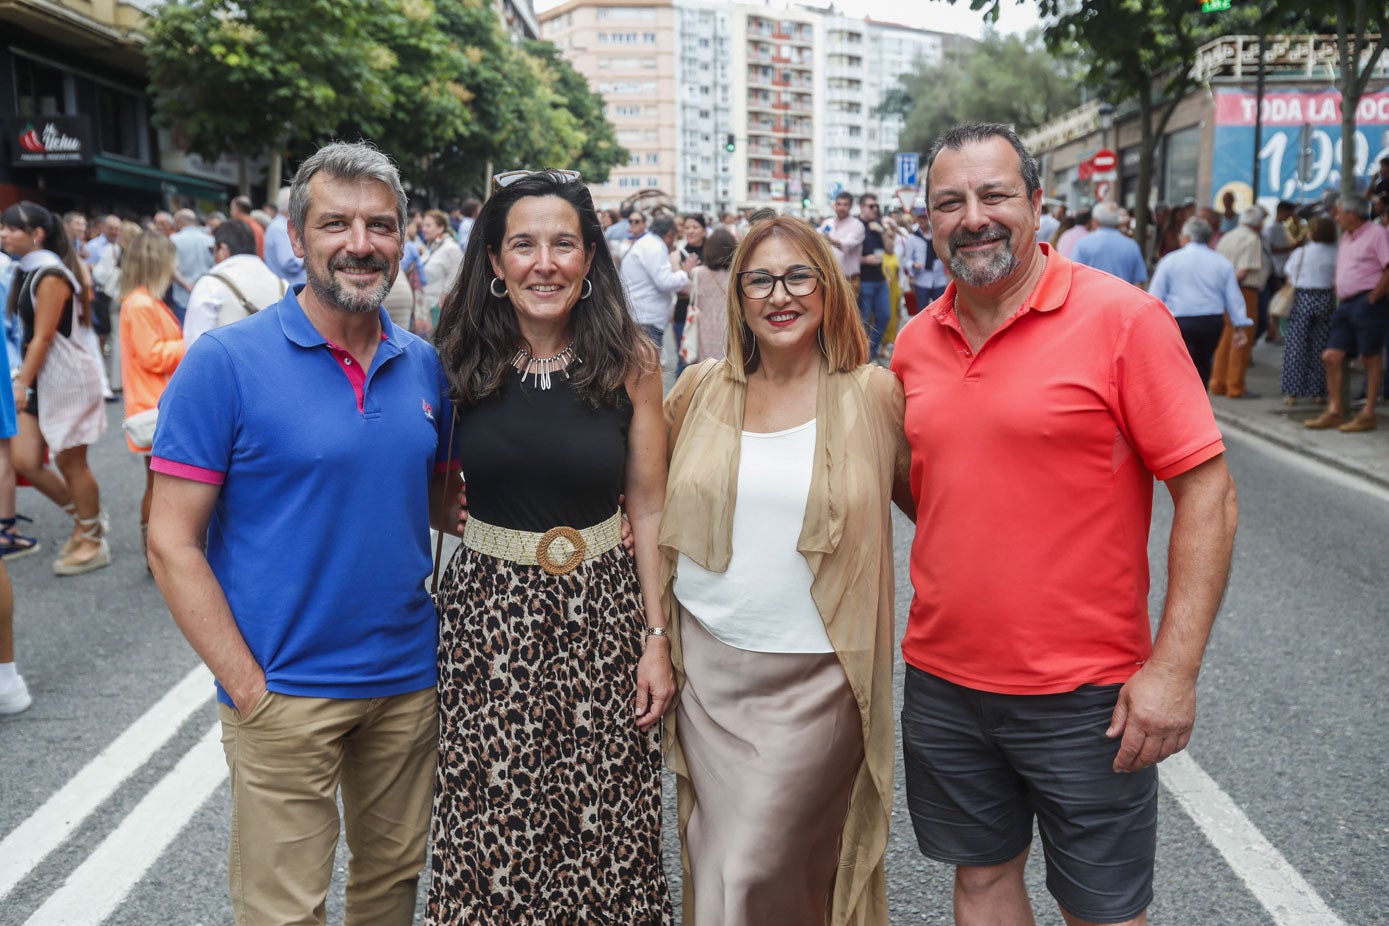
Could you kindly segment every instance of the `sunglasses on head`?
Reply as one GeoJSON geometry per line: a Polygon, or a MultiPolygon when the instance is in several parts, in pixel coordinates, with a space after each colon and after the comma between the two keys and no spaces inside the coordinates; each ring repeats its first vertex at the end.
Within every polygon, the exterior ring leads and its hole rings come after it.
{"type": "Polygon", "coordinates": [[[546,168],[539,170],[518,169],[495,174],[492,178],[492,188],[494,192],[505,188],[526,177],[544,173],[551,174],[562,182],[578,182],[581,178],[580,172],[568,169],[546,168]]]}

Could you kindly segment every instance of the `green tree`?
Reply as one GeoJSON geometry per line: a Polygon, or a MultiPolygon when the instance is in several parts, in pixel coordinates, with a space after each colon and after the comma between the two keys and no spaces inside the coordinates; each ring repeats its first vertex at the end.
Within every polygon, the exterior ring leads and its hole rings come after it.
{"type": "MultiPolygon", "coordinates": [[[[1337,38],[1342,121],[1341,186],[1342,196],[1356,191],[1355,167],[1356,115],[1360,101],[1377,64],[1389,45],[1389,12],[1383,0],[1335,0],[1332,4],[1337,38]],[[1368,36],[1378,33],[1378,39],[1372,42],[1368,36]]],[[[1301,6],[1288,2],[1286,6],[1301,6]]]]}
{"type": "Polygon", "coordinates": [[[300,0],[271,3],[239,3],[232,0],[171,0],[158,8],[148,21],[150,84],[157,124],[179,128],[187,148],[210,160],[229,153],[240,160],[242,193],[249,193],[249,159],[282,148],[291,139],[331,136],[345,111],[377,111],[389,98],[378,45],[368,36],[367,27],[380,8],[369,0],[300,0]]]}
{"type": "Polygon", "coordinates": [[[1135,238],[1141,242],[1148,240],[1149,198],[1146,191],[1153,189],[1153,159],[1175,108],[1195,85],[1192,70],[1198,48],[1226,31],[1224,18],[1201,13],[1198,5],[1184,0],[1083,0],[1062,10],[1057,0],[1041,0],[1042,15],[1057,17],[1046,29],[1047,43],[1053,48],[1083,48],[1087,65],[1087,82],[1116,102],[1131,100],[1137,103],[1140,131],[1138,189],[1135,208],[1135,238]]]}
{"type": "Polygon", "coordinates": [[[431,0],[376,0],[376,13],[367,29],[372,45],[369,61],[384,90],[379,106],[345,110],[333,133],[342,138],[368,138],[396,159],[407,187],[426,190],[430,183],[436,154],[459,136],[477,131],[477,118],[472,109],[473,92],[459,80],[468,65],[461,47],[438,27],[436,7],[431,0]]]}
{"type": "MultiPolygon", "coordinates": [[[[899,115],[905,120],[899,150],[925,152],[939,134],[965,119],[1012,124],[1024,135],[1081,103],[1076,61],[1065,55],[1048,52],[1037,29],[1024,36],[1003,36],[989,29],[981,42],[963,44],[951,50],[939,65],[923,66],[898,78],[897,84],[886,91],[877,112],[899,115]]],[[[874,181],[881,183],[893,172],[894,152],[885,152],[874,169],[874,181]]]]}

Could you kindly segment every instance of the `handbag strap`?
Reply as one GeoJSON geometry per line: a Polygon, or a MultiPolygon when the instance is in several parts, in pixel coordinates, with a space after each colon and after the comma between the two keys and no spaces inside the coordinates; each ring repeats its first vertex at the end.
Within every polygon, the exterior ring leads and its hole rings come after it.
{"type": "Polygon", "coordinates": [[[695,376],[693,384],[684,402],[676,409],[669,432],[667,454],[668,460],[673,454],[679,435],[688,412],[698,391],[710,372],[720,361],[712,358],[704,361],[695,368],[695,376]]]}
{"type": "MultiPolygon", "coordinates": [[[[441,561],[444,530],[440,529],[437,533],[434,555],[434,561],[430,591],[433,598],[437,593],[441,561]]],[[[439,507],[439,518],[441,526],[447,511],[448,471],[446,467],[445,475],[440,488],[439,507]]],[[[457,414],[456,408],[451,415],[448,443],[448,454],[451,455],[454,442],[457,414]]],[[[446,458],[446,466],[449,461],[446,458]]]]}

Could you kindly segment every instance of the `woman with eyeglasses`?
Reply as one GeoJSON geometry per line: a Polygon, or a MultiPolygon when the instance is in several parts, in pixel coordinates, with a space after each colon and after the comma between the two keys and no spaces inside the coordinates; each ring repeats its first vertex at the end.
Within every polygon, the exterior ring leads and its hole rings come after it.
{"type": "Polygon", "coordinates": [[[0,246],[21,259],[9,294],[7,310],[23,322],[23,361],[13,380],[13,396],[18,412],[18,433],[12,445],[13,469],[74,519],[74,530],[52,567],[58,576],[78,575],[108,566],[112,558],[106,538],[107,522],[101,509],[99,486],[87,462],[87,447],[105,431],[106,419],[102,393],[101,360],[83,344],[91,325],[91,289],[81,283],[83,277],[61,221],[44,207],[26,200],[9,207],[0,218],[0,246]],[[45,454],[51,453],[57,470],[47,465],[45,454]]]}
{"type": "Polygon", "coordinates": [[[679,696],[671,761],[678,783],[685,873],[684,922],[690,926],[744,926],[887,923],[883,865],[892,793],[894,726],[892,714],[893,560],[889,505],[895,494],[910,507],[901,386],[890,372],[871,364],[853,293],[824,237],[798,219],[779,217],[754,223],[736,250],[731,267],[727,357],[687,369],[665,402],[673,446],[660,542],[679,696]]]}
{"type": "Polygon", "coordinates": [[[665,436],[658,357],[627,311],[624,291],[588,192],[574,171],[546,170],[500,174],[469,240],[461,277],[445,301],[436,339],[457,412],[455,441],[467,483],[469,512],[461,542],[439,588],[440,753],[433,824],[434,844],[427,920],[429,924],[556,923],[668,924],[674,920],[661,861],[660,751],[657,725],[675,693],[659,587],[660,559],[655,540],[665,491],[665,436]],[[619,498],[625,495],[636,555],[622,548],[619,498]]]}

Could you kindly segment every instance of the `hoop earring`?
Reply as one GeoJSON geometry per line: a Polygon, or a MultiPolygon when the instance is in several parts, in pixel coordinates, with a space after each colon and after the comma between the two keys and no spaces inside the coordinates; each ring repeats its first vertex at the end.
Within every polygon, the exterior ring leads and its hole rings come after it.
{"type": "Polygon", "coordinates": [[[745,368],[751,364],[756,357],[757,349],[757,342],[755,337],[748,328],[748,340],[750,340],[752,345],[752,351],[745,357],[744,364],[745,368]]]}
{"type": "Polygon", "coordinates": [[[823,326],[817,327],[817,339],[823,355],[828,359],[828,353],[825,347],[822,334],[823,330],[823,326]]]}
{"type": "Polygon", "coordinates": [[[503,299],[508,296],[505,284],[499,277],[494,277],[489,283],[488,289],[490,294],[495,298],[499,299],[503,299]],[[503,282],[503,290],[501,293],[497,293],[494,287],[497,282],[503,282]]]}
{"type": "Polygon", "coordinates": [[[586,286],[586,291],[581,289],[580,301],[585,300],[591,297],[593,293],[593,284],[590,278],[585,277],[583,282],[586,286]]]}

